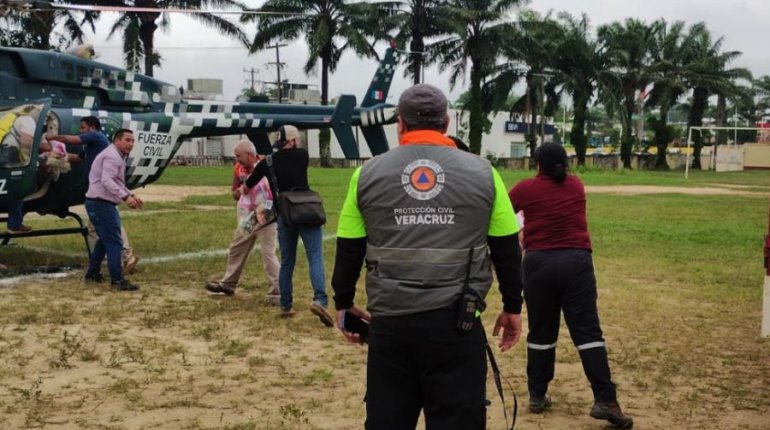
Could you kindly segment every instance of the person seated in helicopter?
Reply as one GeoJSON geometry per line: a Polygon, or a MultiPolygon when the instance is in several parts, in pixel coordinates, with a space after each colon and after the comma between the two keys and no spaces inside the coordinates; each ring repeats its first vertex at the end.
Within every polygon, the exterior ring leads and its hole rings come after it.
{"type": "MultiPolygon", "coordinates": [[[[29,163],[31,150],[33,143],[36,125],[35,120],[29,115],[19,114],[14,112],[4,115],[0,122],[7,121],[9,114],[15,116],[12,124],[5,133],[0,144],[0,167],[21,167],[25,166],[29,163]]],[[[7,224],[7,230],[12,233],[21,233],[31,231],[32,228],[23,224],[24,213],[23,210],[23,199],[21,199],[9,205],[8,209],[7,224]]]]}
{"type": "Polygon", "coordinates": [[[9,112],[0,119],[0,129],[4,129],[3,123],[10,122],[10,126],[5,131],[0,142],[0,164],[3,167],[22,167],[27,165],[29,161],[35,133],[36,125],[35,119],[31,115],[19,114],[16,112],[9,112]]]}

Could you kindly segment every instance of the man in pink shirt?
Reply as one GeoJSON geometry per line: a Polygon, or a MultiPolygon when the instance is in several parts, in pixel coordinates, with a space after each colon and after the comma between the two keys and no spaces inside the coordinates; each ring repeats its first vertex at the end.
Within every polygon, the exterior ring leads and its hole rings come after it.
{"type": "Polygon", "coordinates": [[[113,144],[99,153],[93,161],[89,175],[89,186],[86,196],[85,206],[90,220],[97,232],[98,238],[91,256],[85,278],[86,282],[102,282],[101,266],[106,254],[112,287],[120,291],[137,291],[139,287],[128,282],[123,276],[121,257],[122,246],[120,215],[116,207],[123,201],[131,208],[138,209],[143,207],[143,201],[132,194],[125,184],[125,158],[132,150],[134,143],[134,136],[132,130],[120,129],[115,133],[113,144]]]}

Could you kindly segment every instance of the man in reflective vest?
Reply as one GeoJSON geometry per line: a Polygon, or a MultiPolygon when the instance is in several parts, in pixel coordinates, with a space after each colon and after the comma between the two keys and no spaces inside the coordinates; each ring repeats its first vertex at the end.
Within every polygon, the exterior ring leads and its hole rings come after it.
{"type": "Polygon", "coordinates": [[[492,284],[490,259],[494,264],[504,305],[492,333],[503,333],[499,346],[505,352],[518,341],[521,331],[521,302],[520,255],[517,236],[519,228],[500,176],[486,159],[459,150],[445,134],[449,123],[446,96],[432,85],[420,84],[407,89],[398,100],[400,146],[368,161],[353,173],[339,220],[333,280],[338,327],[351,343],[362,339],[343,321],[356,317],[369,321],[366,410],[366,430],[414,429],[422,409],[427,429],[484,429],[486,421],[486,384],[485,335],[479,318],[486,305],[485,298],[492,284]],[[355,287],[364,259],[366,263],[367,312],[354,305],[355,287]]]}

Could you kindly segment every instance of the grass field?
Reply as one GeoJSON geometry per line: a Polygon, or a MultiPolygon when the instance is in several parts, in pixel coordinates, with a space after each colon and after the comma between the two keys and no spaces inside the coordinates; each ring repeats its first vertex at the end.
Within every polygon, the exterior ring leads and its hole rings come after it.
{"type": "MultiPolygon", "coordinates": [[[[82,283],[82,268],[58,278],[35,277],[7,278],[16,271],[43,264],[82,267],[85,261],[81,237],[33,238],[0,248],[0,262],[10,267],[0,282],[0,428],[177,429],[363,429],[366,349],[345,344],[337,331],[323,328],[307,309],[311,297],[305,260],[299,258],[295,281],[295,318],[277,319],[277,310],[264,302],[265,282],[257,252],[252,256],[242,279],[242,287],[234,297],[211,297],[202,290],[203,282],[221,275],[235,222],[233,203],[227,192],[232,168],[169,168],[159,183],[168,197],[147,202],[144,211],[123,210],[124,224],[142,261],[131,279],[143,287],[139,293],[117,293],[82,283]],[[177,192],[191,195],[180,200],[172,199],[177,192]]],[[[762,245],[768,226],[770,175],[766,172],[719,173],[694,171],[686,181],[681,173],[585,171],[580,176],[589,187],[588,206],[599,288],[600,314],[621,404],[636,420],[635,428],[770,429],[770,339],[759,338],[763,279],[762,245]],[[663,187],[653,193],[637,186],[663,187]],[[714,193],[694,194],[706,188],[714,193]]],[[[557,350],[556,378],[550,391],[555,402],[551,412],[537,416],[520,409],[517,429],[602,429],[604,424],[587,416],[592,396],[565,328],[557,350]]],[[[311,183],[325,198],[329,222],[325,229],[327,284],[331,275],[337,217],[351,169],[311,169],[311,183]]],[[[521,402],[527,402],[524,342],[497,359],[521,402]]],[[[503,429],[502,408],[490,382],[489,429],[503,429]]],[[[484,320],[489,329],[500,306],[499,295],[493,288],[484,320]]],[[[27,223],[35,227],[73,224],[66,221],[31,216],[27,223]]],[[[508,187],[532,173],[519,171],[501,171],[508,187]]]]}

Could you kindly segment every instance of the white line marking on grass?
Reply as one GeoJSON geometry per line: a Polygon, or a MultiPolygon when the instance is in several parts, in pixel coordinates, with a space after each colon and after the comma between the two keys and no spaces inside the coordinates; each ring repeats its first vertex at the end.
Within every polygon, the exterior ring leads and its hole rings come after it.
{"type": "MultiPolygon", "coordinates": [[[[144,264],[154,264],[170,262],[174,261],[187,260],[212,257],[225,256],[229,254],[229,248],[224,249],[218,249],[190,252],[154,257],[143,258],[139,261],[144,264]]],[[[34,247],[18,245],[18,247],[60,256],[75,257],[82,255],[81,253],[77,253],[48,249],[41,247],[34,247]]],[[[336,235],[325,235],[323,241],[333,240],[336,239],[336,235]]],[[[260,249],[258,243],[253,249],[260,249]]],[[[300,239],[299,244],[304,245],[300,239]]],[[[16,279],[14,278],[6,278],[9,279],[16,279]]]]}
{"type": "MultiPolygon", "coordinates": [[[[188,260],[218,256],[226,256],[229,252],[229,248],[227,249],[219,249],[182,253],[171,255],[152,257],[140,260],[141,263],[152,264],[164,263],[173,261],[188,260]]],[[[324,237],[323,241],[336,239],[336,235],[329,235],[324,237]]],[[[260,250],[260,248],[257,243],[253,249],[260,250]]],[[[300,245],[305,245],[300,240],[300,245]]]]}
{"type": "Polygon", "coordinates": [[[0,286],[12,286],[22,281],[28,280],[41,279],[58,279],[67,277],[75,273],[74,269],[69,271],[53,273],[36,273],[16,276],[8,278],[4,278],[0,279],[0,286]]]}

